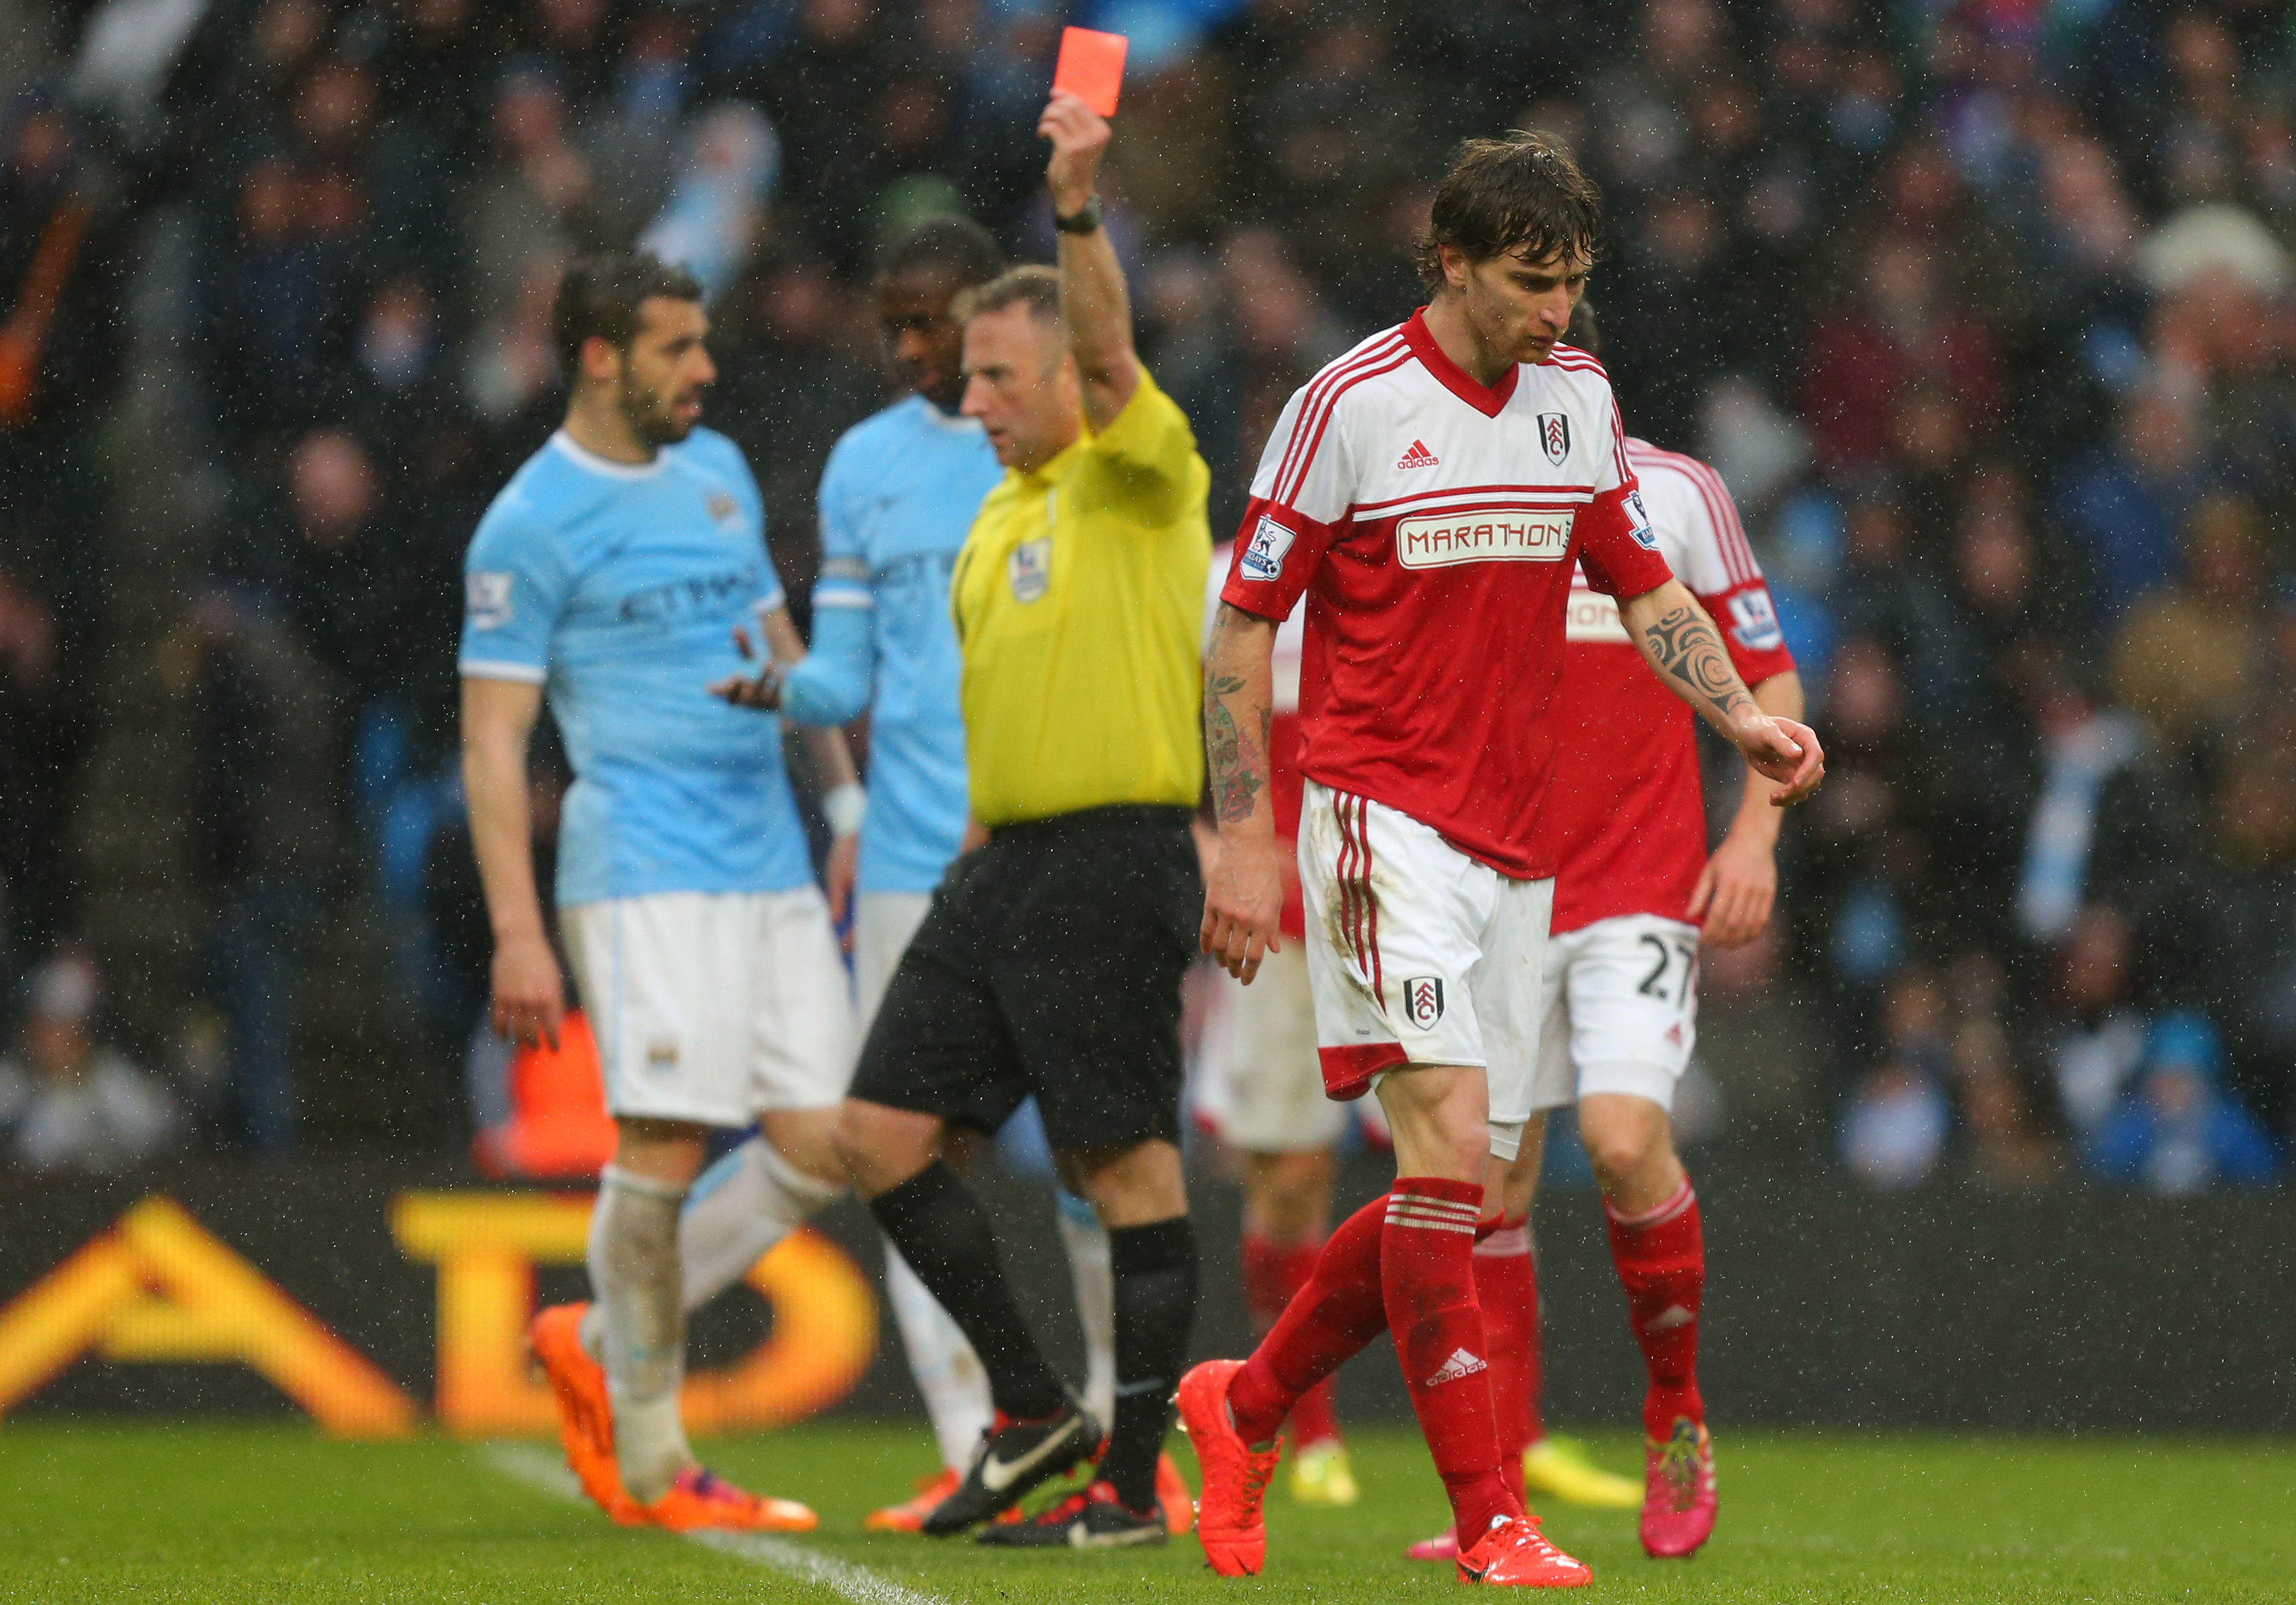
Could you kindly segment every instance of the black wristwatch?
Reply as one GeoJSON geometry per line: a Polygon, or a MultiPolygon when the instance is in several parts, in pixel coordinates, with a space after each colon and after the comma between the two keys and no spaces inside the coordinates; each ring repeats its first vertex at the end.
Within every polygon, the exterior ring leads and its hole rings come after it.
{"type": "Polygon", "coordinates": [[[1061,215],[1055,208],[1054,219],[1056,229],[1062,233],[1088,235],[1102,227],[1103,214],[1100,198],[1095,193],[1081,208],[1072,214],[1061,215]]]}

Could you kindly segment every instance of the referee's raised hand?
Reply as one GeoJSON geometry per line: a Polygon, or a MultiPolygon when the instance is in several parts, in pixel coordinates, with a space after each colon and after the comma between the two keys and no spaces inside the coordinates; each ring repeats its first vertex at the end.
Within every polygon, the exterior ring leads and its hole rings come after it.
{"type": "Polygon", "coordinates": [[[1040,119],[1037,133],[1053,144],[1053,153],[1047,163],[1046,182],[1056,210],[1064,214],[1073,212],[1091,199],[1097,171],[1111,136],[1111,125],[1078,95],[1055,88],[1040,119]]]}

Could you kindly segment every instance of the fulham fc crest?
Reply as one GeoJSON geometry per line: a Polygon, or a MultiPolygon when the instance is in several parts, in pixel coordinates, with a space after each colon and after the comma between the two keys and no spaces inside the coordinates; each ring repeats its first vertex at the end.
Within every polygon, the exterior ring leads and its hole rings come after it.
{"type": "Polygon", "coordinates": [[[1559,412],[1547,412],[1536,415],[1541,445],[1551,465],[1560,467],[1570,455],[1570,419],[1566,414],[1559,412]]]}
{"type": "Polygon", "coordinates": [[[1443,981],[1438,976],[1424,975],[1407,978],[1402,982],[1404,1012],[1413,1028],[1423,1031],[1431,1029],[1442,1017],[1445,1005],[1443,981]]]}

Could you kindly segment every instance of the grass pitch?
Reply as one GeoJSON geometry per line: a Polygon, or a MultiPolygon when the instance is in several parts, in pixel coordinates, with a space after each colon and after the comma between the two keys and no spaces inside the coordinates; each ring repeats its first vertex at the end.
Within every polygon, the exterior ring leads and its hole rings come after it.
{"type": "MultiPolygon", "coordinates": [[[[1270,1565],[1259,1580],[1226,1583],[1205,1571],[1192,1539],[1161,1551],[1019,1558],[960,1543],[861,1535],[859,1519],[930,1468],[923,1428],[831,1424],[704,1446],[710,1462],[744,1484],[813,1502],[825,1524],[816,1535],[717,1549],[659,1533],[620,1530],[534,1481],[555,1459],[535,1445],[496,1451],[441,1440],[351,1445],[286,1427],[203,1424],[168,1427],[31,1421],[0,1428],[0,1600],[262,1605],[271,1601],[796,1601],[857,1605],[1053,1605],[1084,1599],[1341,1604],[1450,1598],[1448,1570],[1406,1563],[1399,1550],[1443,1521],[1442,1498],[1415,1438],[1394,1430],[1359,1435],[1355,1450],[1365,1499],[1351,1510],[1304,1510],[1270,1494],[1270,1565]]],[[[2296,1486],[2286,1445],[2267,1443],[1731,1433],[1721,1436],[1722,1523],[1707,1552],[1690,1564],[1647,1562],[1636,1548],[1633,1513],[1548,1509],[1547,1532],[1595,1568],[1597,1593],[1644,1601],[2296,1601],[2296,1486]]],[[[1635,1445],[1615,1436],[1595,1442],[1602,1462],[1628,1470],[1635,1445]]]]}

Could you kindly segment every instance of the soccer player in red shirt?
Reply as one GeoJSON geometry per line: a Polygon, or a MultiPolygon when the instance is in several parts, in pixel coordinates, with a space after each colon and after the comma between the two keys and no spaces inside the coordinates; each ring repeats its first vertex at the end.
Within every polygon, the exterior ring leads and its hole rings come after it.
{"type": "MultiPolygon", "coordinates": [[[[1775,850],[1780,821],[1767,779],[1750,768],[1731,830],[1710,859],[1694,731],[1689,714],[1645,672],[1613,602],[1578,575],[1570,598],[1555,761],[1542,819],[1561,862],[1545,977],[1544,1025],[1529,1124],[1504,1186],[1498,1230],[1476,1245],[1476,1281],[1487,1323],[1503,1467],[1538,1437],[1538,1305],[1528,1227],[1548,1110],[1573,1104],[1603,1198],[1611,1249],[1649,1374],[1641,1542],[1653,1558],[1687,1557],[1709,1537],[1717,1514],[1713,1461],[1694,1365],[1705,1264],[1698,1200],[1673,1145],[1670,1107],[1695,1041],[1697,956],[1702,942],[1727,948],[1753,939],[1767,922],[1775,891],[1775,850]],[[1628,744],[1605,738],[1621,721],[1652,730],[1653,739],[1628,744]]],[[[1763,710],[1792,720],[1802,712],[1803,692],[1763,579],[1722,479],[1703,462],[1629,438],[1626,452],[1662,556],[1721,628],[1726,649],[1763,710]]],[[[1581,302],[1568,337],[1581,350],[1595,349],[1591,308],[1581,302]]],[[[1450,1533],[1411,1549],[1414,1559],[1451,1559],[1456,1542],[1450,1533]]]]}
{"type": "MultiPolygon", "coordinates": [[[[1249,1576],[1265,1561],[1259,1502],[1291,1403],[1387,1329],[1456,1520],[1463,1581],[1575,1586],[1591,1574],[1540,1536],[1501,1469],[1471,1247],[1529,1116],[1555,861],[1538,819],[1559,729],[1553,712],[1574,557],[1596,588],[1620,598],[1621,622],[1653,671],[1778,783],[1773,802],[1796,802],[1816,786],[1824,764],[1814,732],[1760,712],[1695,597],[1669,572],[1638,504],[1616,405],[1600,364],[1560,344],[1595,253],[1601,205],[1595,187],[1552,141],[1523,134],[1465,144],[1436,194],[1419,259],[1431,305],[1333,363],[1290,402],[1261,459],[1208,664],[1205,720],[1221,848],[1207,892],[1202,944],[1246,983],[1278,935],[1283,886],[1268,789],[1269,651],[1276,623],[1307,596],[1300,763],[1305,777],[1299,858],[1320,1059],[1330,1096],[1379,1096],[1398,1154],[1395,1189],[1333,1232],[1309,1282],[1248,1362],[1207,1362],[1182,1380],[1180,1410],[1204,1469],[1198,1533],[1216,1571],[1249,1576]]],[[[1605,740],[1639,742],[1649,732],[1621,723],[1605,740]]]]}

